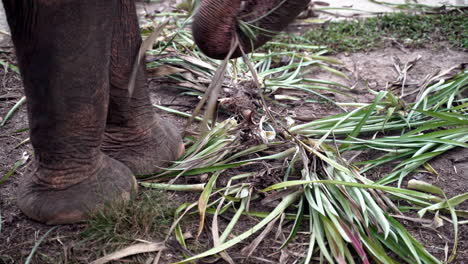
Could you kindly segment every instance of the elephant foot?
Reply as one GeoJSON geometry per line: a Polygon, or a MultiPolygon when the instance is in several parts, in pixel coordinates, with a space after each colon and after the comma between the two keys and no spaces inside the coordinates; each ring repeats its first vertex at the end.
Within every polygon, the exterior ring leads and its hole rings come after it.
{"type": "Polygon", "coordinates": [[[154,173],[159,171],[163,168],[168,167],[172,161],[179,159],[184,153],[185,149],[181,138],[176,128],[168,122],[154,115],[154,119],[150,122],[149,126],[145,125],[145,129],[122,127],[108,124],[101,149],[111,157],[125,164],[136,175],[145,175],[154,173]]]}
{"type": "MultiPolygon", "coordinates": [[[[122,163],[103,154],[99,158],[98,166],[91,175],[84,180],[78,183],[62,189],[58,189],[47,186],[40,181],[37,176],[44,173],[44,169],[34,169],[32,173],[27,175],[19,187],[17,201],[20,208],[28,217],[47,224],[66,224],[79,222],[86,219],[90,213],[101,208],[104,204],[129,199],[131,194],[137,191],[137,182],[131,171],[122,163]]],[[[53,177],[53,171],[45,177],[53,177]]]]}

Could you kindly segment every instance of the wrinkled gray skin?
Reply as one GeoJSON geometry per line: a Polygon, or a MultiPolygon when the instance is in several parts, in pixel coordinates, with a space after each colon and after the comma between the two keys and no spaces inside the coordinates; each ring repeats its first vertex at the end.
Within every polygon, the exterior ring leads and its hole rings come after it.
{"type": "MultiPolygon", "coordinates": [[[[38,221],[50,224],[74,223],[86,219],[89,212],[101,207],[104,203],[127,198],[138,188],[133,174],[147,174],[155,172],[181,156],[184,150],[181,138],[171,124],[160,119],[154,112],[149,99],[144,64],[139,68],[133,95],[128,97],[128,84],[135,58],[141,43],[134,0],[3,0],[24,84],[27,101],[31,143],[34,149],[33,169],[25,176],[18,190],[18,205],[25,214],[38,221]]],[[[193,24],[195,40],[210,57],[221,58],[227,54],[219,44],[239,32],[233,18],[249,10],[240,10],[240,0],[204,0],[193,24]],[[205,21],[219,21],[217,27],[205,21]],[[237,5],[237,11],[231,8],[237,5]]],[[[290,14],[281,10],[259,22],[270,30],[278,31],[292,20],[290,14]],[[281,17],[287,15],[288,19],[281,17]]],[[[246,6],[255,10],[268,11],[271,0],[250,0],[246,6]]],[[[310,1],[289,0],[289,4],[299,3],[301,7],[310,1]]],[[[264,43],[268,39],[261,36],[255,47],[264,43]]],[[[293,16],[299,13],[294,9],[293,16]]]]}

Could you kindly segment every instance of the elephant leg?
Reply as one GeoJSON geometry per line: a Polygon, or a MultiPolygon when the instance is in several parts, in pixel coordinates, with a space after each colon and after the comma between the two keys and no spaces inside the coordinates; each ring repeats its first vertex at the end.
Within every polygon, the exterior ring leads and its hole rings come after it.
{"type": "Polygon", "coordinates": [[[137,186],[134,176],[124,164],[104,154],[100,149],[105,128],[109,97],[109,77],[110,53],[113,24],[113,18],[118,6],[114,0],[3,0],[14,43],[23,80],[27,101],[31,142],[34,149],[33,169],[26,175],[19,187],[17,201],[20,208],[25,214],[36,220],[50,224],[57,224],[78,222],[86,218],[89,212],[101,207],[104,203],[119,199],[127,199],[137,186]]]}
{"type": "Polygon", "coordinates": [[[110,156],[122,162],[138,175],[153,173],[169,165],[169,162],[178,159],[184,152],[184,146],[177,130],[168,122],[162,119],[155,113],[154,108],[151,104],[147,85],[146,68],[144,60],[138,70],[133,95],[129,98],[128,91],[129,79],[142,41],[139,29],[134,0],[118,0],[121,7],[114,16],[114,30],[112,40],[110,75],[110,97],[106,131],[102,150],[110,156]]]}

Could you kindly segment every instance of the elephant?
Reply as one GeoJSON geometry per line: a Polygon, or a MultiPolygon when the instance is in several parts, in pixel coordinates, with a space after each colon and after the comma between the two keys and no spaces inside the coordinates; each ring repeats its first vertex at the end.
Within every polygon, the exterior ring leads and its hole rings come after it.
{"type": "MultiPolygon", "coordinates": [[[[147,85],[146,70],[143,62],[138,69],[132,96],[128,92],[129,79],[142,42],[134,0],[3,0],[27,100],[30,139],[34,152],[31,170],[22,178],[17,190],[17,204],[25,215],[37,221],[48,224],[66,224],[79,222],[88,218],[90,213],[100,208],[107,203],[128,199],[138,189],[135,175],[154,173],[182,156],[184,152],[184,145],[180,135],[171,123],[158,116],[151,104],[147,85]]],[[[281,30],[309,5],[310,0],[202,0],[193,20],[193,33],[195,42],[205,54],[215,59],[224,59],[228,54],[232,38],[237,34],[243,50],[250,52],[264,44],[277,32],[281,30]],[[239,16],[252,21],[264,29],[255,40],[251,40],[240,31],[236,21],[239,16]]],[[[231,58],[242,56],[238,47],[231,58]]]]}

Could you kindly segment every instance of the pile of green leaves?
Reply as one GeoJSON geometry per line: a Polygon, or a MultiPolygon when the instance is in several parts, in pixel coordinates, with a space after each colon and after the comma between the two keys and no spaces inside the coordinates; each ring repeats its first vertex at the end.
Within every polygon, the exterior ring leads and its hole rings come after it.
{"type": "MultiPolygon", "coordinates": [[[[401,215],[400,209],[385,195],[414,204],[422,218],[427,211],[450,212],[455,232],[454,244],[457,244],[458,216],[466,217],[466,212],[455,210],[455,206],[468,199],[467,193],[449,199],[438,187],[427,185],[419,190],[410,190],[386,185],[398,181],[422,165],[430,169],[428,161],[454,147],[467,147],[468,103],[462,96],[468,86],[468,72],[462,71],[448,79],[444,76],[435,77],[427,87],[421,87],[421,92],[413,103],[407,104],[389,91],[375,92],[376,100],[371,103],[338,103],[323,95],[320,91],[345,92],[347,87],[339,83],[307,78],[307,73],[318,67],[343,76],[330,66],[338,62],[325,56],[322,47],[274,42],[275,46],[290,49],[298,46],[307,52],[292,52],[279,49],[272,52],[261,52],[251,55],[249,61],[240,59],[228,65],[222,87],[234,89],[241,82],[257,78],[261,97],[272,103],[283,90],[301,91],[320,98],[342,109],[345,113],[301,124],[295,124],[286,118],[272,113],[265,100],[256,113],[260,122],[249,127],[251,137],[261,139],[258,144],[245,145],[245,124],[234,118],[210,125],[209,132],[198,137],[187,137],[187,154],[161,174],[142,176],[143,186],[165,190],[169,186],[156,182],[163,181],[176,182],[180,179],[206,179],[199,182],[205,184],[198,202],[180,205],[171,230],[183,248],[189,249],[189,241],[184,240],[180,220],[189,215],[196,214],[200,217],[198,235],[202,234],[208,215],[213,215],[211,227],[214,248],[194,256],[187,255],[184,263],[215,254],[230,263],[236,263],[226,250],[250,238],[250,244],[243,249],[244,256],[250,256],[275,225],[287,235],[280,249],[287,247],[306,232],[309,241],[303,262],[307,263],[314,257],[333,263],[377,262],[382,263],[440,263],[394,219],[392,215],[401,215]],[[347,151],[379,150],[382,155],[378,159],[350,164],[342,157],[347,151]],[[366,172],[378,166],[392,162],[397,164],[393,172],[375,183],[364,176],[366,172]],[[280,202],[271,211],[255,212],[249,210],[251,204],[263,201],[265,196],[280,202]],[[259,217],[259,222],[239,235],[231,236],[244,215],[259,217]],[[258,183],[258,177],[283,180],[266,186],[258,183]],[[223,231],[218,223],[220,215],[230,219],[223,231]],[[281,56],[291,56],[287,65],[278,66],[281,56]],[[258,164],[268,164],[266,169],[258,164]],[[390,258],[389,251],[396,255],[390,258]]],[[[185,95],[201,96],[214,76],[218,62],[209,59],[195,49],[187,54],[185,47],[193,45],[188,32],[182,30],[173,34],[170,42],[158,44],[151,53],[160,55],[163,59],[149,63],[151,67],[168,67],[170,73],[167,77],[174,80],[174,87],[181,88],[185,95]]],[[[170,108],[154,105],[161,109],[184,116],[191,115],[170,108]]],[[[184,185],[172,185],[171,189],[184,189],[184,185]]],[[[449,259],[454,259],[456,252],[455,245],[449,259]]],[[[195,186],[185,185],[189,189],[195,186]]]]}
{"type": "MultiPolygon", "coordinates": [[[[402,260],[408,263],[439,263],[390,214],[400,214],[398,209],[381,191],[387,192],[400,199],[414,203],[421,211],[421,216],[428,211],[447,210],[451,212],[456,229],[457,215],[466,216],[466,212],[455,212],[454,207],[468,198],[467,193],[450,199],[440,190],[435,194],[386,186],[390,182],[411,172],[430,159],[455,146],[468,147],[466,134],[468,130],[467,101],[459,97],[468,86],[468,72],[461,72],[449,80],[436,83],[430,86],[417,102],[403,109],[390,92],[380,92],[373,103],[365,104],[347,113],[329,117],[289,128],[290,136],[265,144],[243,148],[236,131],[237,124],[231,119],[218,124],[203,141],[203,145],[193,144],[185,157],[166,172],[160,174],[156,178],[169,176],[187,177],[204,173],[211,175],[198,202],[190,206],[185,204],[180,210],[186,213],[200,213],[200,233],[207,213],[233,215],[231,221],[221,235],[213,233],[213,237],[220,237],[211,250],[187,259],[182,263],[219,253],[224,258],[229,260],[226,250],[286,215],[292,216],[294,223],[280,226],[283,230],[289,228],[289,234],[282,247],[294,240],[298,230],[306,227],[310,242],[305,259],[306,263],[316,254],[330,262],[354,263],[353,256],[358,255],[365,264],[371,259],[383,263],[398,263],[402,260]],[[251,171],[247,167],[268,160],[285,166],[273,171],[284,181],[265,188],[259,192],[275,192],[282,200],[273,211],[259,213],[263,218],[257,225],[230,240],[226,240],[242,214],[250,214],[246,208],[261,197],[254,189],[254,174],[265,176],[265,172],[251,171]],[[350,165],[340,157],[344,152],[358,149],[376,149],[386,154],[375,160],[361,162],[355,165],[367,165],[360,169],[350,165]],[[394,171],[378,182],[372,182],[361,174],[373,167],[394,161],[400,162],[394,171]],[[376,137],[396,129],[407,132],[399,136],[376,137]],[[220,177],[229,177],[229,183],[222,187],[215,187],[220,177]],[[387,255],[389,249],[400,257],[394,260],[387,255]],[[366,136],[375,132],[373,139],[358,139],[362,135],[366,136]],[[342,143],[338,149],[326,143],[342,143]],[[230,170],[244,172],[239,174],[231,174],[230,170]],[[256,158],[248,158],[256,153],[256,158]],[[434,130],[438,132],[422,133],[434,130]],[[198,204],[198,211],[193,211],[198,204]]],[[[181,234],[181,227],[176,223],[176,234],[181,234]]],[[[178,236],[183,246],[187,244],[178,236]]],[[[212,226],[212,231],[220,228],[212,226]]]]}

